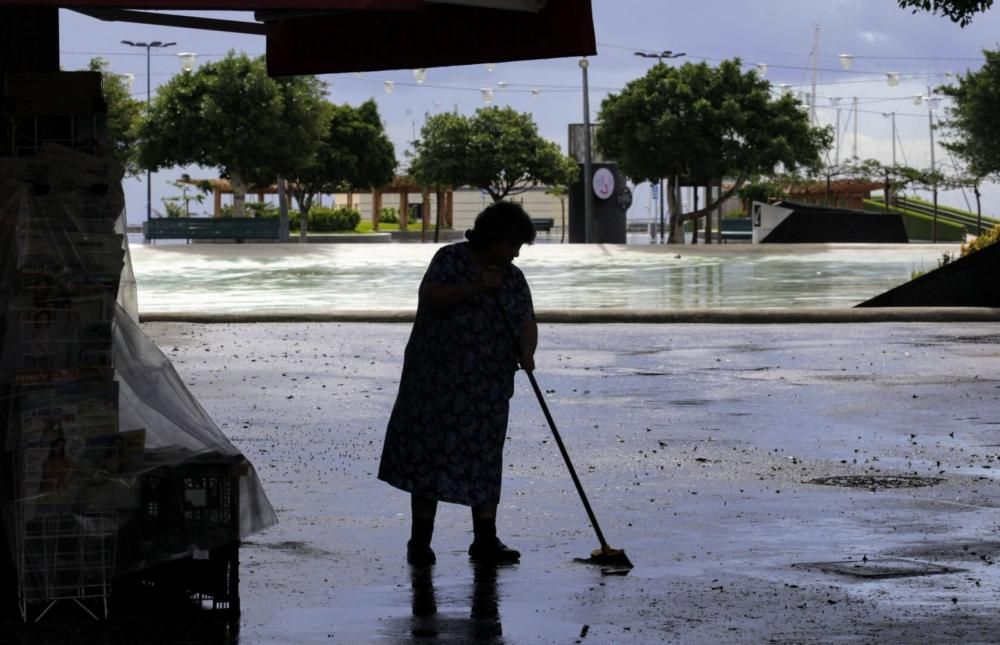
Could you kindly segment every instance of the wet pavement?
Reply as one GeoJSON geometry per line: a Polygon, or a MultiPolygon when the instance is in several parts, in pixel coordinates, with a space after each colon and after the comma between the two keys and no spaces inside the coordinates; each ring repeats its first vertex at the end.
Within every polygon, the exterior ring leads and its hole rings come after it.
{"type": "MultiPolygon", "coordinates": [[[[428,570],[413,570],[403,560],[408,530],[408,496],[375,480],[385,421],[393,401],[409,324],[197,324],[161,322],[144,325],[215,419],[257,468],[282,523],[249,539],[241,551],[242,614],[237,624],[206,627],[175,642],[306,643],[661,643],[995,642],[1000,632],[997,515],[1000,492],[1000,331],[995,323],[542,325],[536,375],[608,540],[626,551],[636,568],[624,577],[574,562],[598,545],[525,377],[519,374],[505,459],[505,480],[498,524],[501,538],[523,553],[519,566],[475,570],[465,552],[472,537],[468,508],[441,505],[434,542],[439,562],[428,570]]],[[[128,642],[107,627],[94,642],[128,642]]],[[[21,642],[58,642],[33,629],[21,642]]],[[[149,642],[170,642],[153,627],[149,642]]]]}

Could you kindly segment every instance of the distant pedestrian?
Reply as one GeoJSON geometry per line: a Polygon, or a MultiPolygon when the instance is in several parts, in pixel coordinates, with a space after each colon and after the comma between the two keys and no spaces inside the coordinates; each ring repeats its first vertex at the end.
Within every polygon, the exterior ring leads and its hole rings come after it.
{"type": "Polygon", "coordinates": [[[517,203],[499,202],[483,209],[466,235],[468,241],[445,246],[436,253],[422,279],[415,322],[406,348],[398,395],[388,423],[378,477],[411,494],[412,532],[407,547],[407,561],[418,566],[436,562],[431,543],[438,501],[471,506],[474,536],[468,555],[476,562],[509,563],[518,561],[520,553],[507,547],[496,537],[496,511],[501,492],[502,452],[507,430],[509,406],[517,366],[533,371],[538,332],[529,287],[521,271],[512,263],[524,243],[533,243],[536,232],[529,216],[517,203]],[[513,342],[501,306],[514,328],[519,342],[513,342]]]}

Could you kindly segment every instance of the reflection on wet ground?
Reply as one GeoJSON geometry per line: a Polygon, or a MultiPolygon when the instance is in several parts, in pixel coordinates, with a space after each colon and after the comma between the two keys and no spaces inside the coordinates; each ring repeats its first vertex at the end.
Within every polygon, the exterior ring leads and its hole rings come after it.
{"type": "MultiPolygon", "coordinates": [[[[587,308],[619,310],[661,309],[666,310],[764,308],[849,307],[909,280],[914,270],[931,270],[948,246],[924,244],[878,245],[732,245],[667,247],[654,246],[538,244],[523,251],[518,261],[532,287],[536,310],[587,308]]],[[[324,313],[352,310],[414,310],[418,284],[437,244],[321,244],[301,246],[296,244],[196,245],[135,246],[132,250],[141,313],[188,311],[203,313],[285,312],[324,313]]]]}
{"type": "Polygon", "coordinates": [[[433,567],[411,567],[412,615],[406,619],[396,619],[388,621],[383,628],[388,641],[407,642],[411,639],[426,639],[442,643],[503,643],[503,630],[499,607],[498,572],[496,567],[474,566],[472,587],[468,594],[468,608],[450,606],[439,609],[434,582],[433,567]]]}
{"type": "MultiPolygon", "coordinates": [[[[382,645],[400,645],[406,643],[480,643],[488,644],[550,642],[554,643],[571,642],[587,626],[544,616],[544,606],[530,594],[514,594],[503,588],[522,577],[524,572],[519,565],[495,567],[456,563],[449,559],[429,567],[406,566],[405,585],[400,581],[392,586],[359,586],[349,589],[324,608],[296,608],[283,612],[254,634],[260,642],[290,644],[322,642],[347,643],[376,643],[382,645]]],[[[591,568],[581,567],[585,574],[591,568]]]]}

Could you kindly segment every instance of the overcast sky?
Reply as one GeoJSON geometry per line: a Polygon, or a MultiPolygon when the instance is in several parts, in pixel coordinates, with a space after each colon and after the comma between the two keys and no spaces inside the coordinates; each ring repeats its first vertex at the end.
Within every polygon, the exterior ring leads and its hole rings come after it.
{"type": "MultiPolygon", "coordinates": [[[[927,104],[914,105],[914,96],[927,94],[927,88],[951,82],[949,75],[979,69],[983,50],[1000,48],[1000,8],[985,14],[963,29],[942,17],[903,11],[891,0],[593,0],[593,10],[599,53],[590,61],[591,111],[595,120],[602,98],[644,73],[653,61],[634,56],[634,52],[666,49],[687,54],[673,63],[741,58],[748,69],[765,62],[767,79],[775,85],[788,84],[787,91],[810,93],[813,80],[811,52],[818,32],[816,104],[820,124],[837,122],[830,97],[840,97],[840,158],[856,155],[889,162],[892,157],[891,120],[882,114],[896,112],[898,162],[920,167],[930,165],[927,104]],[[837,56],[846,53],[855,57],[850,69],[844,71],[837,56]],[[888,72],[899,72],[900,84],[891,88],[886,81],[888,72]],[[851,104],[858,97],[857,138],[851,104]]],[[[402,166],[406,163],[404,152],[427,113],[456,109],[467,115],[483,105],[480,88],[494,88],[494,103],[533,113],[542,135],[565,147],[568,122],[582,122],[581,73],[575,58],[498,64],[491,73],[482,65],[429,69],[423,86],[415,84],[412,70],[326,75],[331,101],[357,104],[372,96],[377,102],[402,166]],[[383,90],[387,79],[395,83],[391,95],[383,90]]],[[[108,59],[114,72],[135,74],[134,96],[146,99],[145,50],[120,44],[121,39],[175,41],[177,46],[152,54],[150,83],[153,89],[180,71],[177,52],[196,52],[199,62],[217,60],[230,50],[258,56],[264,52],[263,37],[99,21],[61,9],[61,65],[65,70],[82,69],[93,56],[108,59]]],[[[126,184],[129,221],[140,222],[145,216],[145,186],[136,179],[126,184]]],[[[178,178],[183,168],[153,175],[153,208],[162,210],[161,198],[179,192],[166,182],[178,178]]],[[[649,206],[647,194],[640,187],[630,216],[641,217],[649,206]]],[[[985,211],[1000,215],[1000,190],[988,190],[985,211]]],[[[937,163],[950,163],[947,153],[938,147],[937,163]]],[[[251,15],[215,13],[230,19],[252,19],[251,15]]],[[[195,176],[215,176],[210,170],[189,169],[195,176]]],[[[961,195],[954,194],[945,201],[965,205],[961,195]]]]}

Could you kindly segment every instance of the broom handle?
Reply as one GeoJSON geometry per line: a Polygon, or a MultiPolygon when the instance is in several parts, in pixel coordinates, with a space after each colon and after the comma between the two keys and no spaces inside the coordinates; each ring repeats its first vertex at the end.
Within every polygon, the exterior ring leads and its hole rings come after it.
{"type": "MultiPolygon", "coordinates": [[[[541,408],[569,472],[602,548],[605,552],[610,548],[606,541],[567,451],[535,377],[531,371],[525,370],[541,408]]],[[[506,326],[517,349],[519,342],[515,330],[503,305],[500,300],[498,295],[494,294],[497,305],[501,312],[506,326]]]]}

